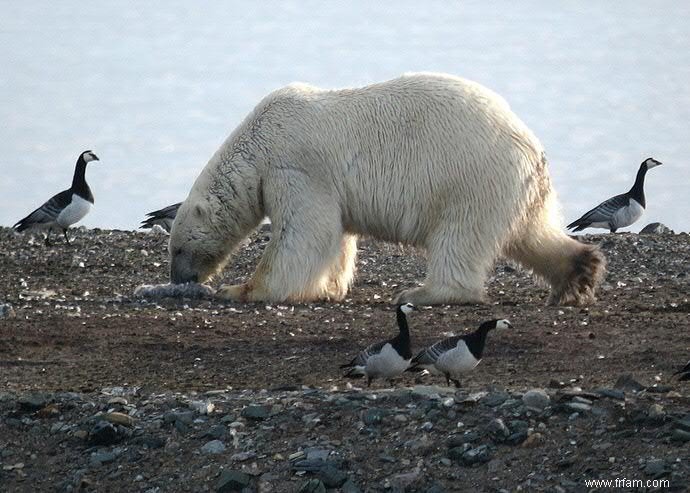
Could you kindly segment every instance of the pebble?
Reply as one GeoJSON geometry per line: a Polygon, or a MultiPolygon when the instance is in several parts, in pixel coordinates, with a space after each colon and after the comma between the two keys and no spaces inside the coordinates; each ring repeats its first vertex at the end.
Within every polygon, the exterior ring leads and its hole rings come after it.
{"type": "Polygon", "coordinates": [[[528,391],[522,396],[522,400],[525,405],[528,409],[540,412],[550,405],[550,398],[548,394],[543,390],[539,389],[533,389],[528,391]]]}
{"type": "Polygon", "coordinates": [[[226,448],[224,443],[219,440],[211,440],[202,446],[200,449],[202,453],[212,455],[219,454],[225,451],[226,448]]]}
{"type": "Polygon", "coordinates": [[[100,452],[95,452],[91,454],[90,460],[90,464],[95,467],[111,462],[112,462],[116,459],[116,455],[112,452],[108,451],[98,451],[100,452]]]}
{"type": "Polygon", "coordinates": [[[604,388],[596,389],[596,393],[609,398],[620,400],[625,400],[625,392],[621,390],[616,389],[604,388]]]}
{"type": "Polygon", "coordinates": [[[134,424],[134,419],[130,416],[126,414],[118,412],[112,412],[104,415],[104,418],[108,421],[112,423],[117,424],[128,427],[132,427],[134,424]]]}
{"type": "Polygon", "coordinates": [[[671,441],[685,443],[689,441],[690,441],[690,432],[680,429],[674,429],[671,435],[671,441]]]}
{"type": "Polygon", "coordinates": [[[311,479],[304,483],[297,493],[326,493],[326,488],[322,481],[318,479],[311,479]]]}
{"type": "Polygon", "coordinates": [[[348,477],[347,473],[331,465],[327,465],[322,468],[317,473],[318,477],[326,488],[338,488],[342,485],[347,481],[348,477]]]}
{"type": "Polygon", "coordinates": [[[266,420],[269,416],[270,410],[267,406],[259,405],[251,405],[246,407],[242,410],[241,415],[246,418],[254,420],[266,420]]]}
{"type": "Polygon", "coordinates": [[[48,402],[49,398],[47,394],[41,393],[33,393],[20,397],[17,402],[21,410],[26,411],[36,411],[46,406],[48,402]]]}
{"type": "Polygon", "coordinates": [[[95,445],[110,445],[119,442],[122,437],[115,425],[106,421],[98,421],[91,429],[89,433],[89,441],[95,445]]]}
{"type": "Polygon", "coordinates": [[[502,442],[510,435],[510,431],[503,421],[502,419],[498,418],[491,421],[487,427],[487,432],[493,437],[495,441],[502,442]]]}
{"type": "Polygon", "coordinates": [[[614,385],[614,389],[625,390],[636,392],[643,391],[645,387],[636,380],[635,380],[631,374],[627,374],[620,376],[614,385]]]}
{"type": "Polygon", "coordinates": [[[0,303],[0,319],[6,319],[15,318],[16,316],[15,310],[13,308],[11,304],[7,303],[0,303]]]}
{"type": "Polygon", "coordinates": [[[644,474],[651,477],[658,478],[664,475],[668,472],[666,466],[666,462],[662,459],[651,459],[646,462],[644,469],[644,474]]]}
{"type": "Polygon", "coordinates": [[[481,401],[481,403],[490,407],[495,407],[500,405],[504,403],[510,396],[507,392],[500,391],[498,392],[492,392],[485,396],[481,401]]]}
{"type": "Polygon", "coordinates": [[[361,489],[350,479],[348,479],[340,488],[341,493],[361,493],[361,489]]]}
{"type": "Polygon", "coordinates": [[[654,425],[662,425],[666,417],[666,414],[664,410],[663,406],[655,403],[650,406],[647,412],[647,422],[654,425]]]}
{"type": "Polygon", "coordinates": [[[471,465],[479,463],[484,463],[490,461],[492,457],[492,455],[487,445],[482,445],[478,447],[467,451],[462,455],[462,460],[465,465],[471,465]]]}
{"type": "Polygon", "coordinates": [[[241,471],[235,470],[224,470],[221,474],[215,488],[216,492],[222,493],[240,491],[250,485],[251,481],[251,476],[241,471]]]}
{"type": "Polygon", "coordinates": [[[583,412],[590,411],[593,407],[589,404],[581,402],[567,402],[569,403],[565,403],[565,407],[573,411],[579,412],[583,412]]]}
{"type": "Polygon", "coordinates": [[[384,416],[385,412],[384,410],[376,408],[371,408],[366,410],[363,414],[362,419],[365,425],[370,426],[380,424],[384,416]]]}

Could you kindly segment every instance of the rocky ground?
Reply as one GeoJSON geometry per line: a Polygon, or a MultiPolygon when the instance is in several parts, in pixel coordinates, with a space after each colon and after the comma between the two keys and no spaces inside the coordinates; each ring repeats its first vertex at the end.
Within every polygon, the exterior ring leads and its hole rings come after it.
{"type": "MultiPolygon", "coordinates": [[[[609,260],[609,271],[597,304],[585,309],[544,306],[547,291],[521,270],[499,262],[488,284],[489,305],[427,307],[409,317],[415,349],[453,332],[468,331],[486,318],[509,318],[515,329],[491,334],[483,361],[458,390],[433,377],[406,375],[392,388],[383,382],[361,389],[362,381],[344,381],[337,367],[366,345],[396,331],[391,301],[395,293],[424,279],[424,259],[411,249],[365,241],[360,246],[357,281],[348,300],[339,304],[284,305],[236,304],[207,300],[141,300],[131,295],[138,284],[166,282],[166,236],[121,231],[75,230],[73,244],[49,247],[3,228],[0,236],[0,491],[263,491],[466,491],[591,491],[590,479],[642,481],[640,490],[687,490],[690,479],[690,382],[678,382],[671,373],[690,358],[690,236],[620,234],[583,237],[601,245],[609,260]]],[[[270,233],[255,234],[226,271],[222,282],[239,282],[249,275],[270,233]]]]}

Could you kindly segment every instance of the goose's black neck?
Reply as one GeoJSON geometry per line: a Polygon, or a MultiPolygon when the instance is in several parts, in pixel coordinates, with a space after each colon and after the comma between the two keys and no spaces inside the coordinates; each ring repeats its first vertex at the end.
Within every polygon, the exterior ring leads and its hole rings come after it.
{"type": "Polygon", "coordinates": [[[485,345],[488,332],[495,327],[483,324],[474,332],[464,337],[465,343],[472,354],[477,359],[481,359],[485,345]]]}
{"type": "Polygon", "coordinates": [[[78,159],[75,168],[71,189],[72,193],[76,194],[92,203],[94,202],[93,196],[85,178],[85,174],[87,162],[84,159],[82,154],[78,159]]]}
{"type": "Polygon", "coordinates": [[[633,186],[628,193],[630,197],[639,203],[642,207],[646,207],[644,192],[644,181],[646,174],[648,170],[647,166],[644,162],[638,170],[635,182],[633,186]]]}
{"type": "Polygon", "coordinates": [[[399,330],[399,334],[391,341],[392,345],[397,352],[406,359],[412,358],[410,334],[406,316],[400,307],[398,307],[396,313],[399,330]]]}

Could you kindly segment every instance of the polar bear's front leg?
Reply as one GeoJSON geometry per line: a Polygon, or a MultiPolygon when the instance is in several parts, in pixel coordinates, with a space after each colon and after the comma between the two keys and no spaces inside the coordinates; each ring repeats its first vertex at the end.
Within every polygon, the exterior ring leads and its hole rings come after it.
{"type": "Polygon", "coordinates": [[[272,219],[272,231],[271,238],[252,278],[246,283],[238,285],[224,285],[217,291],[217,296],[222,299],[244,302],[262,301],[281,302],[306,302],[327,299],[339,299],[345,296],[352,275],[356,245],[353,239],[344,238],[340,218],[340,212],[330,199],[319,201],[305,192],[292,198],[293,204],[281,204],[281,210],[288,212],[272,219]]]}

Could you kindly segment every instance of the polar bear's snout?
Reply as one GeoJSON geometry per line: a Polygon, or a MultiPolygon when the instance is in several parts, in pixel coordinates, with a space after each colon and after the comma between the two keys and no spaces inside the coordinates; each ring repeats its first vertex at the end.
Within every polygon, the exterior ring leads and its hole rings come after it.
{"type": "Polygon", "coordinates": [[[175,252],[171,252],[170,277],[171,284],[180,284],[190,282],[199,282],[199,277],[198,272],[194,269],[193,269],[190,261],[191,256],[186,254],[182,251],[175,252]]]}

